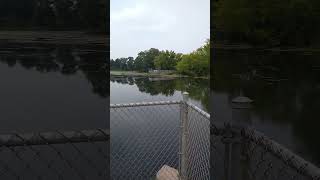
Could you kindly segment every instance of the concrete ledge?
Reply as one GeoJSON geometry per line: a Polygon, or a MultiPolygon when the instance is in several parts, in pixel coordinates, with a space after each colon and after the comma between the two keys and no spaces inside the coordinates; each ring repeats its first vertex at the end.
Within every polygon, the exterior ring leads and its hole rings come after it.
{"type": "Polygon", "coordinates": [[[167,165],[165,165],[157,172],[156,179],[157,180],[179,180],[179,174],[178,170],[175,169],[167,165]]]}

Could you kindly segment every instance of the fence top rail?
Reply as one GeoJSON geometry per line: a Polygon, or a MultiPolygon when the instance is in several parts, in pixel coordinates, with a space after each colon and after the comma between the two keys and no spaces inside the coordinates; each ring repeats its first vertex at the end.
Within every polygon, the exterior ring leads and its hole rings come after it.
{"type": "Polygon", "coordinates": [[[110,108],[112,109],[119,108],[132,107],[147,106],[164,105],[180,104],[182,102],[180,101],[157,101],[153,102],[141,102],[133,103],[117,104],[110,104],[110,108]]]}
{"type": "Polygon", "coordinates": [[[305,160],[288,149],[270,138],[266,136],[262,133],[254,129],[250,128],[243,128],[241,132],[242,136],[263,147],[275,156],[282,160],[284,162],[292,168],[296,170],[300,173],[315,180],[320,180],[320,169],[316,166],[312,164],[312,163],[305,160]]]}
{"type": "Polygon", "coordinates": [[[210,119],[210,114],[206,112],[198,107],[191,103],[187,103],[187,105],[196,111],[207,119],[210,119]]]}
{"type": "Polygon", "coordinates": [[[278,158],[290,167],[305,176],[315,180],[320,180],[320,169],[312,163],[307,161],[301,157],[291,151],[282,145],[278,143],[272,139],[266,136],[262,133],[256,130],[251,127],[242,127],[232,126],[231,123],[226,123],[223,125],[218,123],[216,124],[212,124],[210,129],[211,133],[211,136],[220,136],[224,137],[231,138],[241,137],[250,141],[262,147],[267,151],[273,155],[278,158]]]}
{"type": "Polygon", "coordinates": [[[35,145],[42,145],[57,144],[74,143],[89,142],[93,142],[108,141],[110,138],[110,133],[109,129],[90,129],[92,130],[64,131],[58,131],[60,130],[54,131],[42,132],[20,133],[16,133],[0,134],[0,147],[30,146],[35,145]]]}

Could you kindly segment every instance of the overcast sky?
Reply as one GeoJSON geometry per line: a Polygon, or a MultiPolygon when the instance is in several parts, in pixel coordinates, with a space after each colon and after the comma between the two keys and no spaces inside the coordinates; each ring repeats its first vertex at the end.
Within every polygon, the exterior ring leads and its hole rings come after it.
{"type": "Polygon", "coordinates": [[[179,53],[189,53],[204,44],[205,40],[210,37],[210,0],[111,0],[111,58],[130,57],[128,56],[136,57],[138,52],[152,48],[157,48],[161,50],[173,50],[179,53]]]}

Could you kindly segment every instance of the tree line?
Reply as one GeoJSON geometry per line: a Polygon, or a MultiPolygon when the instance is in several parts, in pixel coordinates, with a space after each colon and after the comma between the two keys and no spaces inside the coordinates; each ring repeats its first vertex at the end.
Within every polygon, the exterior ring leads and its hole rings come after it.
{"type": "Polygon", "coordinates": [[[320,35],[320,18],[319,14],[320,10],[320,1],[316,0],[257,0],[216,0],[213,4],[213,23],[215,40],[220,41],[225,41],[230,43],[239,42],[244,42],[255,45],[263,45],[272,47],[281,46],[315,46],[319,45],[320,35]]]}
{"type": "Polygon", "coordinates": [[[0,30],[13,29],[17,29],[21,30],[26,29],[66,30],[71,30],[84,29],[97,32],[107,32],[107,20],[108,16],[107,11],[107,1],[103,0],[0,0],[0,30]]]}
{"type": "Polygon", "coordinates": [[[181,74],[189,75],[194,76],[208,76],[210,69],[210,40],[207,40],[203,46],[192,52],[188,54],[176,53],[173,51],[165,50],[161,51],[155,48],[151,48],[147,50],[139,52],[136,58],[131,57],[111,59],[110,62],[110,69],[113,70],[134,71],[145,72],[156,69],[159,70],[172,70],[176,71],[181,74]]]}

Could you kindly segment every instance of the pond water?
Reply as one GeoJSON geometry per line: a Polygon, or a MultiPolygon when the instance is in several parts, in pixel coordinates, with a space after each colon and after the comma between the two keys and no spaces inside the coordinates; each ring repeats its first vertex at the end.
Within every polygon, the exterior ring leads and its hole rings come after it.
{"type": "Polygon", "coordinates": [[[215,116],[215,120],[220,121],[230,121],[231,117],[231,100],[241,94],[254,100],[251,121],[251,125],[268,136],[283,144],[291,150],[317,165],[320,165],[320,142],[318,139],[318,130],[320,123],[320,116],[319,112],[320,102],[320,67],[319,54],[303,52],[296,53],[282,52],[275,53],[267,52],[256,52],[252,53],[232,51],[218,51],[215,54],[212,68],[212,80],[211,111],[215,116]]]}
{"type": "Polygon", "coordinates": [[[163,78],[134,77],[111,76],[110,81],[110,103],[112,104],[123,103],[142,102],[165,101],[182,100],[182,92],[187,91],[189,94],[189,98],[190,102],[196,105],[206,111],[208,111],[209,107],[209,95],[210,93],[209,80],[204,79],[182,78],[169,79],[163,78]]]}
{"type": "Polygon", "coordinates": [[[108,72],[107,74],[106,52],[92,52],[92,49],[79,49],[71,47],[29,47],[20,46],[4,49],[0,49],[0,100],[1,127],[0,132],[21,131],[42,131],[54,129],[75,129],[107,127],[108,121],[108,114],[106,111],[107,99],[109,92],[109,85],[107,81],[108,72]]]}
{"type": "MultiPolygon", "coordinates": [[[[79,48],[71,46],[52,45],[48,46],[22,45],[15,44],[4,48],[0,48],[0,119],[1,123],[0,134],[34,132],[93,129],[109,127],[108,99],[109,90],[107,56],[107,52],[92,48],[79,48]]],[[[0,159],[0,179],[88,179],[104,179],[109,176],[107,172],[108,166],[108,157],[101,154],[109,154],[107,142],[91,143],[78,143],[74,146],[70,143],[54,145],[29,146],[23,147],[1,148],[0,159]],[[98,154],[96,148],[101,149],[98,154]]]]}

